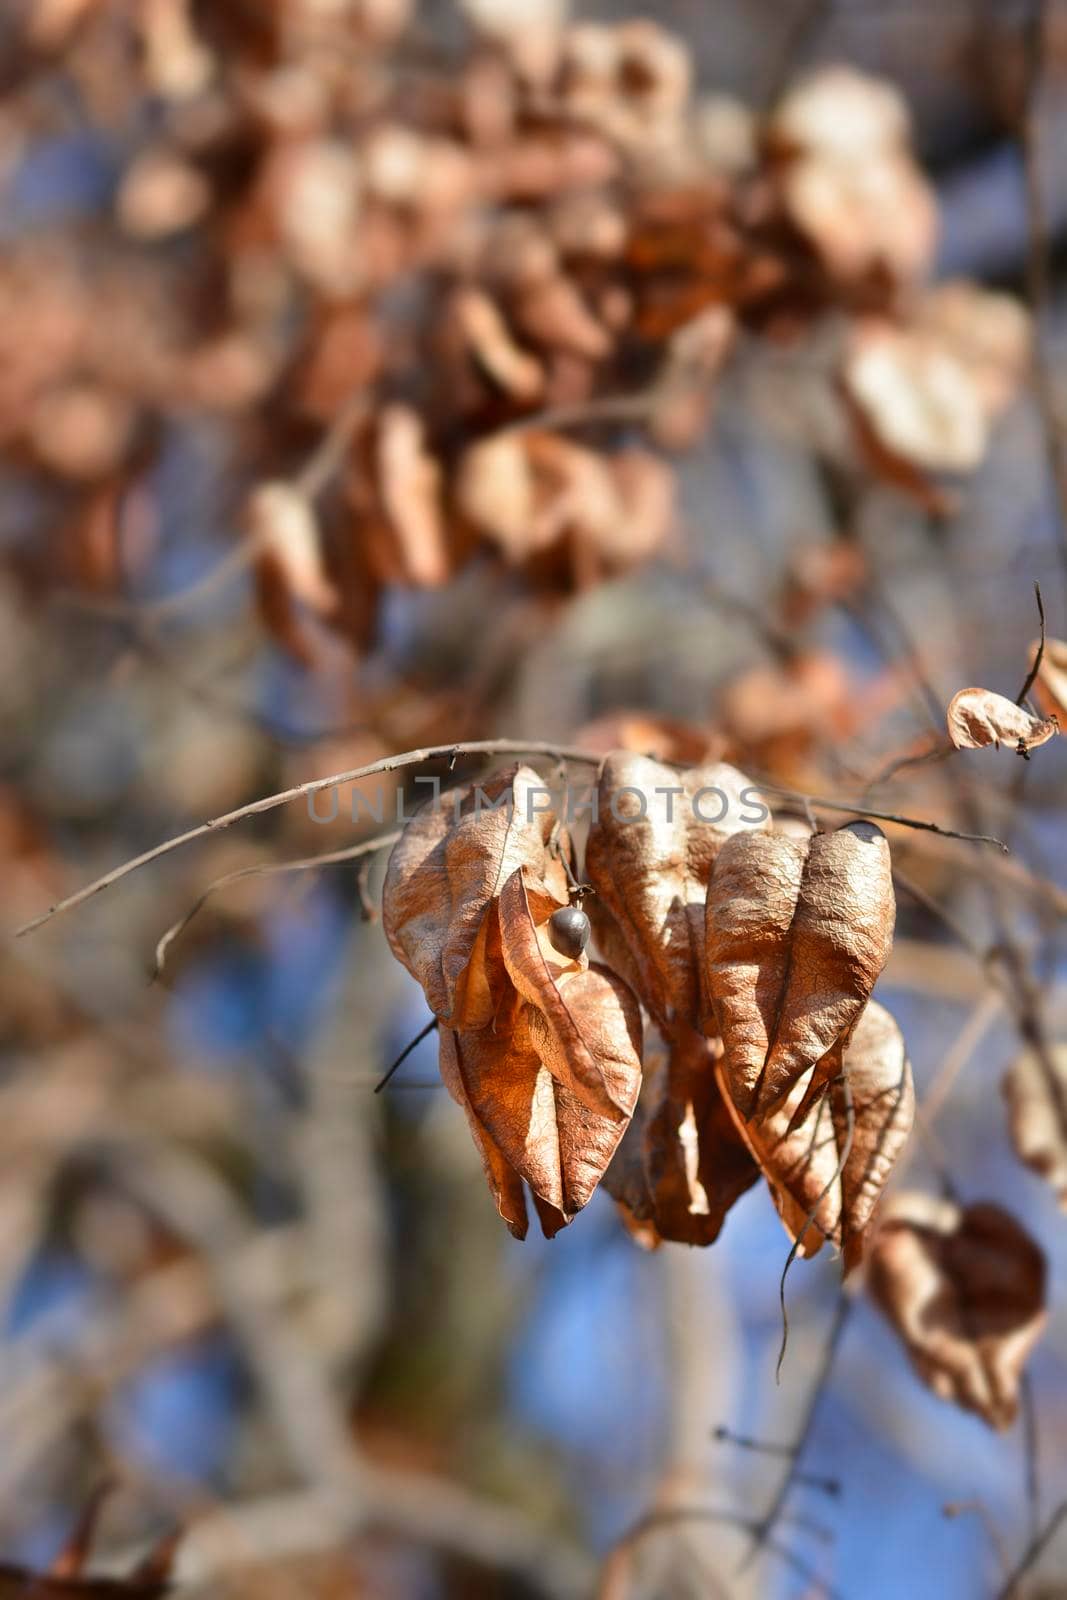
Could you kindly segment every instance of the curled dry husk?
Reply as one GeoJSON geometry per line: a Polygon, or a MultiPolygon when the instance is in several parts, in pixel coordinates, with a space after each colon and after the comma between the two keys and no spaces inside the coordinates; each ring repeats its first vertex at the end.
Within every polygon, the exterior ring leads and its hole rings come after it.
{"type": "Polygon", "coordinates": [[[637,1118],[607,1184],[629,1223],[646,1244],[666,1239],[706,1245],[717,1237],[730,1206],[759,1176],[723,1102],[713,1070],[721,1045],[701,1031],[706,1008],[703,985],[704,898],[717,854],[734,829],[766,826],[768,814],[746,776],[724,762],[681,771],[626,751],[606,757],[598,784],[596,818],[587,845],[585,869],[596,892],[588,904],[601,950],[636,989],[658,1025],[661,1041],[646,1060],[646,1079],[637,1118]]]}
{"type": "Polygon", "coordinates": [[[703,997],[704,905],[708,881],[720,849],[733,832],[767,827],[768,814],[751,782],[735,768],[723,762],[681,771],[636,754],[620,751],[606,757],[598,783],[596,824],[591,828],[586,853],[586,873],[597,894],[589,907],[602,947],[635,975],[635,985],[659,1026],[669,1031],[678,1019],[700,1030],[706,1010],[703,997]]]}
{"type": "Polygon", "coordinates": [[[646,1045],[642,1091],[636,1113],[605,1176],[604,1186],[617,1202],[627,1226],[640,1243],[652,1249],[665,1240],[703,1246],[715,1241],[734,1202],[758,1180],[760,1173],[737,1130],[718,1087],[714,1067],[721,1044],[679,1024],[669,1044],[657,1033],[646,1045]]]}
{"type": "Polygon", "coordinates": [[[719,851],[708,891],[706,911],[706,972],[709,997],[725,1049],[719,1079],[743,1122],[761,1121],[786,1101],[806,1074],[824,1082],[837,1073],[833,1048],[848,1041],[891,950],[895,910],[888,842],[871,822],[853,822],[831,833],[799,838],[779,833],[747,832],[728,839],[719,851]]]}
{"type": "Polygon", "coordinates": [[[515,1236],[524,1237],[527,1223],[523,1182],[529,1185],[544,1232],[551,1237],[588,1201],[620,1141],[637,1100],[641,1070],[641,1018],[637,1001],[625,983],[605,968],[562,956],[549,940],[548,919],[569,900],[562,853],[570,847],[550,811],[542,809],[545,787],[530,769],[517,766],[479,787],[474,785],[426,806],[408,825],[391,858],[383,893],[383,922],[394,952],[420,982],[439,1023],[442,1078],[467,1115],[498,1210],[515,1236]]]}
{"type": "Polygon", "coordinates": [[[952,744],[958,749],[999,748],[1003,743],[1022,755],[1045,743],[1060,730],[1055,715],[1045,719],[1036,718],[1016,703],[992,691],[977,687],[969,687],[956,692],[947,710],[947,728],[952,744]]]}
{"type": "Polygon", "coordinates": [[[1046,1263],[1041,1249],[1014,1219],[996,1205],[981,1202],[963,1208],[950,1200],[906,1192],[888,1202],[870,1251],[868,1278],[871,1293],[904,1341],[918,1374],[935,1394],[981,1416],[992,1428],[1006,1429],[1016,1417],[1023,1368],[1046,1323],[1046,1263]]]}
{"type": "MultiPolygon", "coordinates": [[[[1061,727],[1067,724],[1067,641],[1047,637],[1032,692],[1036,702],[1048,717],[1056,717],[1061,727]]],[[[1031,664],[1035,661],[1039,646],[1036,640],[1030,645],[1029,659],[1031,664]]]]}
{"type": "Polygon", "coordinates": [[[1067,1043],[1059,1042],[1039,1051],[1029,1046],[1018,1056],[1005,1076],[1002,1087],[1008,1111],[1009,1126],[1013,1144],[1020,1160],[1052,1185],[1062,1208],[1067,1209],[1067,1043]]]}
{"type": "Polygon", "coordinates": [[[861,1260],[866,1232],[892,1168],[911,1131],[915,1105],[913,1079],[902,1035],[892,1015],[873,1000],[866,1007],[846,1048],[840,1039],[826,1057],[797,1079],[785,1100],[763,1120],[750,1124],[737,1117],[739,1128],[768,1183],[787,1232],[803,1256],[815,1255],[826,1239],[844,1252],[846,1272],[861,1260]]]}

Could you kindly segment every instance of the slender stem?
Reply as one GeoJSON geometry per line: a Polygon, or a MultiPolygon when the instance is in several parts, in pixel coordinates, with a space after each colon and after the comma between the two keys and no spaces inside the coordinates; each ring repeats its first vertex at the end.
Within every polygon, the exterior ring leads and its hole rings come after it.
{"type": "MultiPolygon", "coordinates": [[[[437,759],[449,758],[449,771],[459,756],[527,755],[599,767],[603,761],[602,753],[540,741],[497,739],[425,747],[387,757],[370,764],[306,782],[246,804],[179,834],[117,866],[15,930],[16,938],[31,933],[59,914],[73,909],[140,868],[189,843],[300,798],[311,796],[345,784],[437,759]]],[[[929,821],[868,808],[859,803],[835,801],[761,782],[759,787],[768,794],[821,810],[891,822],[906,827],[972,842],[994,844],[1007,854],[1007,846],[992,836],[956,832],[929,821]]]]}
{"type": "Polygon", "coordinates": [[[1009,847],[1000,839],[991,835],[947,829],[933,822],[875,809],[858,802],[833,801],[817,796],[801,794],[761,780],[758,785],[760,791],[774,797],[810,804],[814,809],[848,815],[868,817],[968,842],[994,845],[1005,854],[1010,854],[1009,847]]]}
{"type": "MultiPolygon", "coordinates": [[[[779,1293],[782,1334],[775,1372],[776,1384],[780,1384],[782,1368],[787,1348],[789,1328],[786,1301],[786,1282],[792,1266],[812,1225],[816,1223],[820,1207],[835,1185],[841,1181],[851,1153],[855,1132],[855,1114],[851,1086],[843,1064],[839,1080],[842,1088],[846,1120],[845,1136],[840,1146],[835,1170],[822,1189],[811,1208],[788,1253],[780,1278],[779,1293]]],[[[830,1111],[831,1130],[835,1129],[831,1096],[834,1086],[828,1084],[825,1097],[815,1115],[816,1130],[823,1105],[830,1111]]],[[[843,1192],[841,1196],[840,1219],[841,1241],[844,1247],[845,1220],[843,1192]]]]}
{"type": "MultiPolygon", "coordinates": [[[[607,1600],[620,1592],[616,1583],[620,1561],[626,1558],[638,1543],[661,1527],[682,1521],[701,1521],[732,1525],[745,1532],[809,1582],[818,1581],[827,1600],[839,1600],[838,1593],[820,1578],[812,1564],[781,1542],[761,1534],[762,1524],[731,1511],[695,1505],[679,1505],[656,1508],[640,1517],[618,1539],[606,1558],[597,1600],[607,1600]]],[[[825,1540],[827,1530],[805,1518],[789,1519],[803,1530],[825,1540]]]]}
{"type": "MultiPolygon", "coordinates": [[[[792,1459],[797,1453],[795,1445],[785,1445],[762,1441],[734,1432],[726,1426],[720,1425],[713,1430],[713,1437],[717,1442],[727,1443],[744,1450],[792,1459]]],[[[833,1498],[841,1494],[841,1483],[839,1479],[798,1469],[794,1479],[833,1498]]]]}
{"type": "Polygon", "coordinates": [[[139,869],[177,848],[213,833],[219,832],[248,817],[266,812],[305,796],[311,796],[350,782],[438,759],[464,754],[475,755],[525,754],[546,756],[598,766],[602,756],[540,742],[519,742],[507,740],[487,740],[427,747],[391,756],[361,767],[307,782],[251,802],[173,837],[114,868],[16,930],[16,938],[32,932],[58,914],[70,910],[139,869]]]}
{"type": "Polygon", "coordinates": [[[753,1532],[753,1547],[748,1560],[765,1544],[782,1514],[786,1501],[797,1478],[800,1457],[809,1440],[819,1406],[823,1397],[844,1332],[854,1306],[854,1298],[843,1290],[839,1295],[820,1366],[797,1436],[793,1455],[770,1507],[753,1532]]]}
{"type": "Polygon", "coordinates": [[[1033,663],[1016,700],[1016,704],[1023,705],[1038,675],[1044,655],[1046,640],[1046,623],[1045,610],[1040,585],[1035,579],[1034,587],[1039,616],[1040,634],[1038,646],[1033,663]]]}
{"type": "Polygon", "coordinates": [[[1039,1537],[1041,1525],[1041,1505],[1038,1425],[1032,1377],[1029,1372],[1024,1372],[1020,1384],[1026,1501],[1028,1521],[1028,1540],[1031,1544],[1039,1537]]]}
{"type": "Polygon", "coordinates": [[[1067,1517],[1067,1500],[1058,1506],[1037,1536],[1030,1541],[1019,1562],[996,1595],[995,1600],[1014,1600],[1018,1594],[1020,1582],[1036,1563],[1056,1534],[1060,1526],[1067,1517]]]}
{"type": "Polygon", "coordinates": [[[435,1015],[408,1043],[374,1087],[374,1094],[380,1093],[386,1086],[399,1068],[419,1044],[433,1032],[438,1026],[438,1020],[435,1015]]]}
{"type": "Polygon", "coordinates": [[[944,1516],[952,1519],[969,1513],[977,1518],[997,1559],[1001,1575],[1008,1571],[1009,1566],[1003,1540],[987,1506],[980,1500],[975,1499],[949,1503],[943,1507],[944,1516]]]}
{"type": "Polygon", "coordinates": [[[396,842],[400,835],[397,830],[344,849],[315,856],[277,862],[261,863],[234,870],[217,878],[210,883],[187,911],[168,928],[157,943],[151,980],[156,981],[163,971],[169,946],[184,931],[214,893],[231,884],[251,877],[314,870],[367,856],[396,842]]]}

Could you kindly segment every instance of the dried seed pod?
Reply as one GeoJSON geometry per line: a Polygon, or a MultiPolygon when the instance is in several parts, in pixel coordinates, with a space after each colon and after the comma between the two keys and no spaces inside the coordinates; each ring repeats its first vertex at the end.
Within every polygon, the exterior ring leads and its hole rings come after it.
{"type": "Polygon", "coordinates": [[[746,1122],[766,1118],[788,1096],[798,1080],[851,1035],[891,950],[895,908],[888,843],[878,827],[864,820],[806,840],[759,832],[737,833],[722,844],[708,888],[705,929],[707,986],[726,1051],[720,1075],[737,1111],[746,1122]]]}
{"type": "Polygon", "coordinates": [[[1051,739],[1059,730],[1059,723],[1054,715],[1044,720],[1034,717],[1022,707],[1005,697],[983,688],[973,687],[959,690],[950,702],[947,713],[947,726],[950,739],[957,749],[974,749],[1007,745],[1023,756],[1051,739]]]}
{"type": "Polygon", "coordinates": [[[1016,1416],[1023,1367],[1046,1322],[1046,1260],[1038,1245],[1010,1215],[991,1203],[976,1203],[966,1207],[919,1193],[905,1193],[891,1201],[871,1249],[867,1280],[872,1295],[905,1343],[919,1376],[937,1395],[979,1415],[994,1429],[1008,1428],[1016,1416]]]}

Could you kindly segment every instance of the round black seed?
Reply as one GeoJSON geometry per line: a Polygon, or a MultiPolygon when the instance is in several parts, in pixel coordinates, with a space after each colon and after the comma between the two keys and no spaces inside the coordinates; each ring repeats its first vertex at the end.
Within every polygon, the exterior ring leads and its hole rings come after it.
{"type": "Polygon", "coordinates": [[[585,912],[576,907],[564,907],[554,912],[549,921],[549,937],[554,948],[569,959],[575,960],[581,955],[589,941],[591,930],[590,921],[585,912]]]}

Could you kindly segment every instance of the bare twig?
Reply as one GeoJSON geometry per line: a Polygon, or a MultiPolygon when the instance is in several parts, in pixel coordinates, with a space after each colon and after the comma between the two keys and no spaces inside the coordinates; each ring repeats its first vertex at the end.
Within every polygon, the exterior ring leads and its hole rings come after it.
{"type": "Polygon", "coordinates": [[[803,57],[809,50],[822,25],[833,8],[832,0],[799,0],[787,22],[784,36],[780,44],[771,51],[770,67],[758,95],[758,103],[764,111],[770,111],[785,89],[803,57]]]}
{"type": "MultiPolygon", "coordinates": [[[[761,1537],[762,1524],[732,1511],[697,1505],[661,1506],[638,1518],[615,1543],[605,1560],[596,1600],[620,1600],[625,1593],[633,1552],[641,1541],[664,1526],[686,1521],[711,1522],[735,1527],[760,1541],[760,1545],[810,1583],[818,1582],[828,1600],[840,1600],[837,1592],[825,1582],[812,1564],[788,1546],[769,1537],[761,1537]]],[[[810,1519],[797,1517],[789,1519],[795,1526],[825,1541],[830,1531],[810,1519]]]]}
{"type": "Polygon", "coordinates": [[[1035,579],[1034,585],[1035,595],[1039,615],[1040,633],[1038,647],[1030,670],[1016,699],[1016,704],[1022,706],[1026,700],[1030,690],[1038,675],[1044,655],[1046,640],[1046,623],[1045,610],[1040,585],[1035,579]]]}
{"type": "MultiPolygon", "coordinates": [[[[263,813],[303,797],[309,797],[344,784],[447,757],[452,765],[459,756],[525,755],[600,767],[603,758],[600,753],[545,742],[495,739],[426,747],[393,755],[367,765],[309,781],[250,802],[173,837],[112,869],[15,930],[17,938],[31,933],[61,913],[72,910],[140,868],[193,841],[221,831],[246,818],[263,813]]],[[[859,803],[835,801],[761,782],[759,787],[768,794],[825,811],[866,817],[969,842],[993,844],[1006,853],[1008,847],[996,837],[948,830],[933,822],[876,810],[859,803]]]]}
{"type": "Polygon", "coordinates": [[[70,910],[118,882],[134,871],[195,840],[223,830],[246,818],[263,813],[300,798],[314,795],[350,782],[455,755],[488,755],[523,754],[548,757],[599,766],[601,755],[536,741],[487,740],[427,747],[391,756],[358,768],[306,782],[249,803],[184,832],[125,862],[54,905],[16,931],[16,938],[32,932],[56,915],[70,910]]]}
{"type": "Polygon", "coordinates": [[[997,1559],[1000,1571],[1002,1575],[1009,1569],[1003,1540],[987,1506],[980,1500],[974,1499],[947,1503],[943,1508],[944,1515],[950,1519],[969,1514],[977,1518],[997,1559]]]}
{"type": "Polygon", "coordinates": [[[996,1595],[995,1600],[1014,1600],[1018,1594],[1021,1581],[1037,1562],[1054,1537],[1067,1516],[1067,1500],[1057,1507],[1037,1536],[1030,1541],[1020,1560],[996,1595]]]}
{"type": "MultiPolygon", "coordinates": [[[[796,1444],[786,1445],[762,1441],[737,1433],[725,1426],[721,1425],[713,1429],[712,1435],[715,1440],[748,1451],[792,1459],[797,1453],[796,1444]]],[[[800,1482],[829,1496],[836,1497],[842,1492],[840,1479],[799,1469],[795,1472],[795,1481],[800,1482]]]]}
{"type": "MultiPolygon", "coordinates": [[[[775,1372],[776,1383],[780,1383],[782,1367],[787,1349],[789,1328],[786,1301],[786,1282],[792,1266],[810,1229],[815,1222],[821,1205],[834,1186],[841,1180],[850,1156],[855,1133],[855,1114],[851,1086],[843,1066],[840,1076],[846,1115],[846,1136],[839,1149],[836,1168],[811,1207],[789,1251],[780,1276],[779,1294],[782,1334],[775,1372]]],[[[844,1196],[842,1192],[840,1213],[842,1236],[844,1233],[844,1196]]],[[[826,1093],[828,1101],[834,1085],[828,1085],[826,1093]]],[[[818,1125],[818,1113],[816,1113],[816,1130],[818,1125]]],[[[833,1123],[831,1110],[831,1131],[833,1123]]]]}
{"type": "Polygon", "coordinates": [[[253,865],[231,871],[213,880],[204,890],[186,913],[169,927],[157,943],[151,980],[156,981],[163,971],[169,946],[189,925],[212,895],[227,886],[250,877],[310,871],[368,856],[396,842],[400,832],[394,831],[343,849],[315,856],[253,865]]]}
{"type": "Polygon", "coordinates": [[[780,1518],[792,1487],[797,1480],[799,1460],[809,1440],[819,1406],[828,1383],[846,1326],[854,1305],[853,1297],[843,1289],[839,1294],[821,1362],[797,1436],[789,1464],[769,1509],[753,1530],[753,1547],[747,1560],[751,1560],[760,1548],[766,1546],[769,1537],[780,1518]]]}
{"type": "Polygon", "coordinates": [[[293,479],[293,487],[312,501],[324,490],[343,462],[346,453],[356,431],[368,412],[368,398],[365,390],[361,389],[352,393],[340,407],[323,436],[302,468],[293,479]]]}
{"type": "Polygon", "coordinates": [[[635,393],[595,398],[585,402],[555,407],[521,416],[500,426],[489,437],[494,438],[544,430],[558,430],[609,421],[639,421],[647,418],[657,402],[658,395],[657,386],[653,386],[635,393]]]}
{"type": "Polygon", "coordinates": [[[1009,854],[1009,847],[999,838],[985,834],[947,829],[936,823],[867,807],[861,802],[832,801],[820,796],[806,795],[760,780],[758,784],[760,791],[769,795],[802,804],[807,803],[817,811],[827,811],[840,814],[866,817],[969,842],[994,845],[1005,854],[1009,854]]]}
{"type": "Polygon", "coordinates": [[[1033,1381],[1029,1372],[1023,1372],[1020,1386],[1026,1504],[1028,1521],[1028,1538],[1031,1543],[1038,1538],[1041,1526],[1041,1512],[1039,1442],[1037,1418],[1033,1381]]]}
{"type": "MultiPolygon", "coordinates": [[[[249,533],[221,557],[206,573],[184,588],[158,598],[140,601],[117,597],[85,595],[76,590],[64,589],[55,591],[51,597],[53,603],[89,614],[121,621],[160,622],[194,608],[214,595],[253,564],[262,546],[262,537],[249,533]]],[[[364,390],[352,394],[341,407],[304,465],[291,479],[292,487],[312,501],[323,491],[340,466],[356,429],[367,412],[367,397],[364,390]]]]}
{"type": "Polygon", "coordinates": [[[399,1068],[418,1045],[438,1028],[438,1020],[435,1015],[409,1042],[397,1057],[383,1076],[379,1079],[374,1088],[374,1094],[379,1093],[385,1088],[399,1068]]]}

